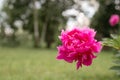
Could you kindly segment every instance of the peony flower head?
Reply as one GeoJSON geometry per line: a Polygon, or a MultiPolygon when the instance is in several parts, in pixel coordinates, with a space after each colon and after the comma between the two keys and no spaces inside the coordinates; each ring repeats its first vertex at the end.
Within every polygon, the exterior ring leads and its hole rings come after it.
{"type": "Polygon", "coordinates": [[[94,38],[96,34],[96,33],[93,29],[87,28],[81,29],[75,28],[71,30],[69,31],[70,30],[65,30],[67,31],[62,30],[61,35],[59,37],[62,43],[63,44],[57,47],[58,48],[58,52],[57,59],[60,60],[65,60],[67,62],[71,63],[75,61],[77,63],[76,65],[78,70],[81,66],[82,68],[82,65],[89,66],[92,64],[92,61],[95,57],[96,59],[96,54],[100,52],[102,47],[101,44],[101,42],[99,42],[94,38]]]}
{"type": "Polygon", "coordinates": [[[120,19],[119,15],[115,14],[114,14],[110,17],[109,22],[111,26],[115,26],[117,23],[118,25],[118,23],[120,20],[120,19]]]}

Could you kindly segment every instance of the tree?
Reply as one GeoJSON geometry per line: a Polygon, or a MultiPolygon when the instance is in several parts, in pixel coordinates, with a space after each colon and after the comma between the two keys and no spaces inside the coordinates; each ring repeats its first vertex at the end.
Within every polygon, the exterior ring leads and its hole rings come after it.
{"type": "Polygon", "coordinates": [[[117,14],[118,13],[119,15],[120,11],[116,10],[115,7],[114,0],[99,0],[100,6],[98,10],[94,16],[91,22],[91,27],[95,28],[95,30],[96,30],[98,34],[102,35],[102,37],[110,37],[110,33],[113,32],[113,33],[118,29],[118,25],[115,26],[117,27],[112,28],[109,23],[109,19],[112,14],[117,14]]]}
{"type": "Polygon", "coordinates": [[[38,12],[37,8],[35,4],[37,0],[33,0],[33,4],[34,8],[33,6],[34,11],[33,9],[34,22],[34,45],[35,47],[39,47],[39,31],[38,18],[38,12]]]}
{"type": "Polygon", "coordinates": [[[50,47],[53,41],[54,42],[55,40],[55,35],[57,31],[58,33],[58,26],[63,23],[65,22],[64,17],[63,19],[62,13],[65,9],[69,8],[73,3],[73,0],[68,1],[70,0],[45,0],[47,1],[43,4],[41,9],[40,10],[40,18],[43,25],[42,24],[43,28],[42,26],[41,42],[44,41],[47,43],[47,48],[51,48],[50,47]]]}
{"type": "Polygon", "coordinates": [[[64,19],[61,14],[62,14],[62,11],[69,7],[71,4],[72,6],[73,1],[71,0],[70,1],[66,0],[7,0],[5,7],[4,5],[4,10],[7,14],[10,17],[7,19],[7,23],[15,30],[17,29],[14,24],[15,22],[15,21],[19,20],[22,21],[23,25],[23,29],[28,31],[32,34],[33,34],[34,38],[33,36],[34,42],[34,46],[37,47],[39,46],[39,39],[42,43],[44,40],[47,44],[48,49],[54,41],[55,34],[58,30],[58,25],[62,23],[60,22],[64,22],[64,19]],[[41,6],[41,8],[37,9],[35,4],[36,2],[40,4],[41,6]]]}
{"type": "Polygon", "coordinates": [[[33,28],[32,33],[34,32],[34,47],[38,47],[39,43],[39,32],[38,25],[39,27],[38,22],[38,18],[37,20],[38,16],[38,10],[36,9],[35,2],[38,0],[7,0],[3,10],[6,12],[9,17],[8,18],[6,22],[10,25],[13,30],[14,28],[14,38],[13,36],[14,40],[16,36],[15,37],[15,33],[17,29],[18,28],[14,25],[17,20],[18,20],[22,21],[23,25],[23,27],[24,29],[29,31],[29,33],[32,27],[32,30],[33,28]],[[29,26],[31,27],[28,27],[29,26]]]}

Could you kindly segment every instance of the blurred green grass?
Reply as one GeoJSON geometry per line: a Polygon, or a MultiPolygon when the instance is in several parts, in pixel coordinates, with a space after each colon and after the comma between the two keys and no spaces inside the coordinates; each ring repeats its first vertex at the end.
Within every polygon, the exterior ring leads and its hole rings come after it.
{"type": "Polygon", "coordinates": [[[85,67],[84,65],[81,69],[77,70],[76,69],[75,63],[71,64],[64,61],[60,61],[56,60],[57,51],[55,50],[43,49],[39,49],[17,48],[0,48],[0,80],[120,80],[116,75],[115,77],[115,72],[111,70],[108,69],[113,65],[112,60],[113,62],[113,54],[110,52],[106,52],[104,51],[99,54],[97,58],[93,61],[93,64],[89,67],[85,67]]]}

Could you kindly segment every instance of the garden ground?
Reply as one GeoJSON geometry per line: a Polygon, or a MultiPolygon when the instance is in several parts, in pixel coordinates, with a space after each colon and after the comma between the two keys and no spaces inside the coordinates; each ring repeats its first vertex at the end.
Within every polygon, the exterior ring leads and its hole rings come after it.
{"type": "Polygon", "coordinates": [[[104,51],[99,54],[97,58],[93,61],[93,63],[90,67],[86,67],[84,65],[81,69],[77,70],[76,69],[75,63],[71,64],[61,60],[61,61],[56,60],[57,50],[41,49],[23,48],[0,48],[0,80],[120,80],[116,75],[115,77],[115,72],[109,69],[113,64],[113,56],[112,52],[108,52],[104,51]]]}

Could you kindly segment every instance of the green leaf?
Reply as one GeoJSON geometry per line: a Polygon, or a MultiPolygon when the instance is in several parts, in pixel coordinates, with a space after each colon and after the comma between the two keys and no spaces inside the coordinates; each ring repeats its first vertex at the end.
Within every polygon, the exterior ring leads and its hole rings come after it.
{"type": "Polygon", "coordinates": [[[109,69],[116,70],[120,70],[120,66],[114,66],[109,69]]]}
{"type": "Polygon", "coordinates": [[[114,35],[112,33],[111,37],[113,38],[104,38],[102,42],[103,42],[103,46],[107,46],[112,47],[119,50],[120,48],[120,36],[114,35]]]}
{"type": "Polygon", "coordinates": [[[118,54],[116,54],[115,57],[120,57],[120,53],[118,54]]]}
{"type": "Polygon", "coordinates": [[[117,75],[120,76],[120,69],[118,72],[117,70],[117,75]]]}
{"type": "Polygon", "coordinates": [[[118,61],[114,61],[115,64],[120,65],[120,60],[116,60],[118,61]]]}
{"type": "Polygon", "coordinates": [[[116,39],[118,36],[114,34],[109,35],[114,39],[116,39]]]}

